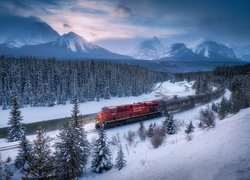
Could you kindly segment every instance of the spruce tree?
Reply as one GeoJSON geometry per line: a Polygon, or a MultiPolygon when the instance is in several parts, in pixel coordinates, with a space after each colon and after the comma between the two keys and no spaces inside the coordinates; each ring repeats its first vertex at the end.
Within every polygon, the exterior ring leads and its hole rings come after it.
{"type": "Polygon", "coordinates": [[[25,129],[22,123],[21,124],[22,119],[21,112],[19,109],[20,107],[18,101],[16,97],[14,97],[12,101],[12,107],[10,112],[10,116],[8,124],[9,125],[11,126],[8,129],[8,141],[11,142],[21,140],[24,135],[25,129]]]}
{"type": "Polygon", "coordinates": [[[126,162],[124,153],[123,152],[122,147],[120,144],[119,147],[116,160],[115,164],[115,168],[119,170],[126,166],[126,162]]]}
{"type": "Polygon", "coordinates": [[[108,146],[108,142],[106,134],[102,125],[98,130],[99,137],[96,141],[94,145],[93,156],[92,164],[91,167],[93,171],[97,173],[101,173],[108,170],[112,168],[111,157],[111,152],[108,146]]]}
{"type": "Polygon", "coordinates": [[[186,128],[185,133],[187,134],[191,134],[189,133],[193,132],[195,127],[193,125],[191,120],[190,122],[186,128]]]}
{"type": "Polygon", "coordinates": [[[28,164],[32,159],[31,153],[32,151],[32,146],[29,141],[26,137],[25,135],[24,135],[19,145],[19,151],[15,161],[15,166],[19,169],[21,169],[21,171],[26,170],[28,168],[28,164]]]}
{"type": "Polygon", "coordinates": [[[9,166],[10,165],[5,164],[4,168],[3,177],[4,180],[11,180],[11,178],[14,174],[11,170],[9,166]]]}
{"type": "Polygon", "coordinates": [[[79,118],[80,117],[78,117],[80,112],[79,108],[79,104],[76,95],[73,99],[73,107],[72,114],[72,118],[74,122],[74,125],[77,126],[79,125],[79,121],[78,123],[79,118]]]}
{"type": "Polygon", "coordinates": [[[83,172],[86,166],[90,150],[90,145],[88,141],[87,140],[83,127],[77,127],[75,126],[73,121],[68,121],[68,122],[65,127],[61,130],[58,137],[60,140],[55,145],[56,152],[55,153],[55,162],[56,176],[60,178],[61,179],[72,179],[77,177],[81,175],[83,172]]]}
{"type": "Polygon", "coordinates": [[[169,134],[175,134],[176,132],[176,127],[175,123],[173,119],[173,115],[169,115],[169,117],[168,115],[163,123],[163,126],[166,133],[169,134]]]}
{"type": "Polygon", "coordinates": [[[33,149],[31,153],[32,155],[32,159],[30,160],[28,169],[24,171],[24,175],[25,175],[24,179],[37,179],[41,180],[44,179],[48,179],[52,177],[53,175],[53,167],[52,163],[53,161],[53,157],[51,156],[51,152],[49,144],[49,137],[47,137],[42,127],[39,127],[38,131],[37,132],[36,138],[34,141],[34,145],[33,149]]]}
{"type": "Polygon", "coordinates": [[[222,100],[221,101],[219,106],[218,113],[219,119],[221,119],[221,120],[225,118],[228,114],[230,112],[230,108],[229,101],[223,96],[222,100]]]}

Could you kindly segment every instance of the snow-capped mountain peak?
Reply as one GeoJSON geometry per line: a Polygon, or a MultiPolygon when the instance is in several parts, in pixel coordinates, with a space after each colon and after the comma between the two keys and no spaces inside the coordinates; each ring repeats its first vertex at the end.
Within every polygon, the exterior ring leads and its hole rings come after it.
{"type": "Polygon", "coordinates": [[[236,59],[236,56],[233,49],[226,46],[227,45],[217,43],[217,42],[210,41],[206,41],[198,45],[195,49],[195,53],[209,58],[220,59],[236,59]]]}
{"type": "Polygon", "coordinates": [[[68,32],[70,33],[64,34],[57,39],[58,40],[54,42],[54,45],[60,46],[61,47],[66,48],[72,51],[73,52],[88,52],[90,50],[96,49],[97,47],[98,46],[94,45],[86,40],[82,37],[73,32],[68,32]]]}
{"type": "Polygon", "coordinates": [[[169,50],[165,53],[164,53],[163,57],[165,58],[166,57],[172,57],[177,58],[190,57],[194,55],[193,51],[191,49],[187,48],[185,44],[183,43],[174,43],[176,44],[172,44],[169,50]]]}
{"type": "Polygon", "coordinates": [[[136,57],[134,58],[140,59],[151,60],[160,58],[162,56],[163,50],[164,49],[163,46],[157,37],[153,37],[153,38],[142,41],[135,49],[131,54],[131,56],[136,57]]]}

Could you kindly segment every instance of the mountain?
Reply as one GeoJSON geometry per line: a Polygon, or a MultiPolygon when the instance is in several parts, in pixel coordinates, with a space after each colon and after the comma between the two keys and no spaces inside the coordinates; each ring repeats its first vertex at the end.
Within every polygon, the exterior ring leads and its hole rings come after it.
{"type": "Polygon", "coordinates": [[[215,60],[221,59],[226,60],[224,59],[230,60],[228,59],[232,59],[234,60],[238,58],[236,56],[233,49],[226,46],[227,45],[217,43],[217,42],[210,41],[206,41],[196,46],[195,51],[196,54],[206,57],[210,59],[217,59],[215,60]]]}
{"type": "Polygon", "coordinates": [[[245,61],[250,61],[250,45],[245,45],[247,46],[233,46],[234,52],[235,50],[236,56],[240,59],[241,59],[245,61]]]}
{"type": "Polygon", "coordinates": [[[58,38],[54,41],[37,45],[33,45],[25,46],[18,48],[9,48],[4,45],[4,44],[0,46],[0,54],[3,53],[7,55],[16,56],[34,56],[39,58],[43,58],[54,57],[60,59],[87,59],[91,58],[102,59],[131,59],[131,57],[121,55],[114,53],[111,52],[105,49],[95,45],[89,42],[80,36],[75,33],[71,32],[70,33],[64,34],[58,38]]]}
{"type": "Polygon", "coordinates": [[[164,47],[163,46],[157,37],[153,37],[152,39],[149,39],[141,42],[130,55],[135,58],[138,59],[147,60],[151,60],[160,58],[162,55],[164,47]]]}
{"type": "Polygon", "coordinates": [[[167,52],[164,53],[163,58],[182,59],[186,59],[193,58],[196,56],[191,49],[187,48],[185,44],[183,43],[174,43],[176,44],[172,44],[170,48],[167,52]]]}
{"type": "Polygon", "coordinates": [[[45,43],[56,40],[60,35],[46,23],[39,19],[35,17],[25,17],[9,15],[2,15],[1,13],[0,18],[0,22],[1,26],[0,31],[0,44],[3,44],[8,47],[20,47],[28,45],[34,45],[38,44],[45,43]]]}

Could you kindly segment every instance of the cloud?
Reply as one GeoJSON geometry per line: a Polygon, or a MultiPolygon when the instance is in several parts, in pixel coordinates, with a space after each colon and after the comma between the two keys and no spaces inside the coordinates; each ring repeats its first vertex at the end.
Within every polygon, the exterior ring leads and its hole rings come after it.
{"type": "Polygon", "coordinates": [[[175,34],[187,34],[182,36],[183,40],[188,39],[191,34],[193,38],[199,39],[204,37],[221,41],[236,43],[247,43],[250,38],[250,1],[244,0],[231,1],[225,0],[187,0],[142,0],[135,0],[131,1],[125,0],[75,0],[71,1],[63,0],[15,0],[9,1],[5,0],[1,0],[0,5],[2,8],[2,13],[6,13],[15,14],[21,16],[38,16],[62,34],[66,32],[70,29],[63,24],[70,24],[71,30],[76,32],[90,40],[113,38],[120,38],[147,37],[164,34],[168,35],[175,34]]]}
{"type": "Polygon", "coordinates": [[[115,10],[114,10],[116,15],[120,17],[128,17],[132,16],[132,10],[128,7],[124,5],[119,4],[119,5],[116,6],[115,10]]]}

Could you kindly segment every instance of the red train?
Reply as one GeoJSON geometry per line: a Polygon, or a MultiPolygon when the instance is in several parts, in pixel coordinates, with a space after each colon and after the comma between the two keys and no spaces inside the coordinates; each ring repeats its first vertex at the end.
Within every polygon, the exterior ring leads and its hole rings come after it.
{"type": "Polygon", "coordinates": [[[161,114],[160,102],[154,101],[149,101],[151,102],[147,102],[131,104],[116,106],[103,107],[101,111],[101,112],[98,113],[98,115],[96,123],[96,127],[98,127],[102,124],[106,127],[110,127],[125,124],[129,122],[134,121],[133,122],[150,118],[156,117],[161,115],[162,113],[161,114]]]}

